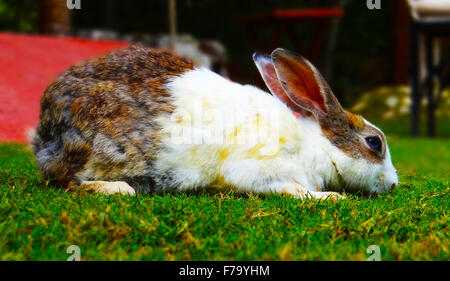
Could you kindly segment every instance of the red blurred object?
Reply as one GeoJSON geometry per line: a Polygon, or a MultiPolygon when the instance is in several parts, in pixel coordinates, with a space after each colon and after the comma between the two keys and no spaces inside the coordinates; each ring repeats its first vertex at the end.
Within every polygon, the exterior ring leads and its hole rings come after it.
{"type": "Polygon", "coordinates": [[[333,8],[331,9],[314,9],[306,10],[308,9],[296,10],[274,10],[267,13],[258,14],[256,15],[252,15],[238,19],[239,20],[245,22],[265,21],[288,20],[290,19],[295,20],[309,18],[326,18],[331,17],[342,16],[343,12],[343,8],[333,8]]]}
{"type": "Polygon", "coordinates": [[[27,142],[27,131],[35,127],[39,120],[40,98],[48,84],[58,75],[73,64],[112,50],[126,47],[128,43],[122,42],[98,41],[61,37],[30,36],[5,33],[0,33],[0,141],[8,141],[27,142]]]}

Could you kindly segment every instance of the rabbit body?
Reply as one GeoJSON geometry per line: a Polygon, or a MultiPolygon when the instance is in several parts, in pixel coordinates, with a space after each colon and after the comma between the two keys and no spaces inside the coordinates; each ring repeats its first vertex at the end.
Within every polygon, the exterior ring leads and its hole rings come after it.
{"type": "Polygon", "coordinates": [[[324,133],[323,127],[311,118],[297,118],[286,104],[279,99],[255,87],[232,82],[206,69],[198,68],[188,61],[168,52],[134,46],[124,50],[114,51],[106,55],[72,67],[58,77],[46,90],[41,101],[41,115],[32,144],[38,166],[44,176],[54,179],[67,186],[86,186],[102,193],[123,193],[148,192],[156,190],[181,191],[212,187],[223,189],[232,189],[242,192],[284,192],[301,197],[310,196],[320,198],[340,195],[321,191],[326,188],[340,190],[344,187],[371,186],[380,178],[379,171],[389,166],[390,158],[379,165],[373,165],[372,172],[361,172],[362,167],[368,166],[366,159],[356,159],[335,145],[324,133]]]}

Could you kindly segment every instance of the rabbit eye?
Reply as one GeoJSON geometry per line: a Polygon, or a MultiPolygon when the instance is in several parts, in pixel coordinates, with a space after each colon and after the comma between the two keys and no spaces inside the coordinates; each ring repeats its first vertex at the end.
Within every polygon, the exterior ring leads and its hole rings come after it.
{"type": "Polygon", "coordinates": [[[377,136],[368,136],[370,137],[366,137],[365,139],[369,147],[375,150],[380,151],[381,149],[381,141],[379,137],[377,136]]]}

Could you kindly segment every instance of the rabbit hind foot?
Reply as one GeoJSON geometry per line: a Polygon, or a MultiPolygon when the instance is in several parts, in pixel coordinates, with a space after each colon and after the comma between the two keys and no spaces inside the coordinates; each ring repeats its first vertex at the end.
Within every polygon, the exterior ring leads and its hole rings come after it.
{"type": "Polygon", "coordinates": [[[134,196],[136,193],[135,189],[132,187],[127,183],[123,181],[83,181],[81,185],[85,187],[86,189],[91,190],[97,193],[108,195],[117,194],[121,194],[134,196]]]}

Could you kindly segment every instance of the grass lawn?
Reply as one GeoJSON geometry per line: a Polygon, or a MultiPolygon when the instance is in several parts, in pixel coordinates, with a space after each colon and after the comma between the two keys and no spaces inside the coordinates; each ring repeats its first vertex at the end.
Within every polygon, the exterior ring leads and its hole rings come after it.
{"type": "Polygon", "coordinates": [[[81,260],[365,260],[370,256],[366,252],[369,245],[377,245],[381,248],[381,260],[449,260],[450,231],[448,227],[450,199],[450,139],[439,139],[433,140],[393,137],[389,140],[394,164],[399,170],[401,185],[392,192],[369,198],[349,194],[347,199],[338,201],[297,200],[291,197],[274,194],[263,195],[211,194],[155,194],[132,197],[119,195],[105,196],[78,191],[69,193],[57,188],[49,187],[38,173],[31,153],[25,146],[16,144],[0,144],[0,260],[67,260],[66,248],[70,245],[77,245],[81,248],[81,260]]]}

